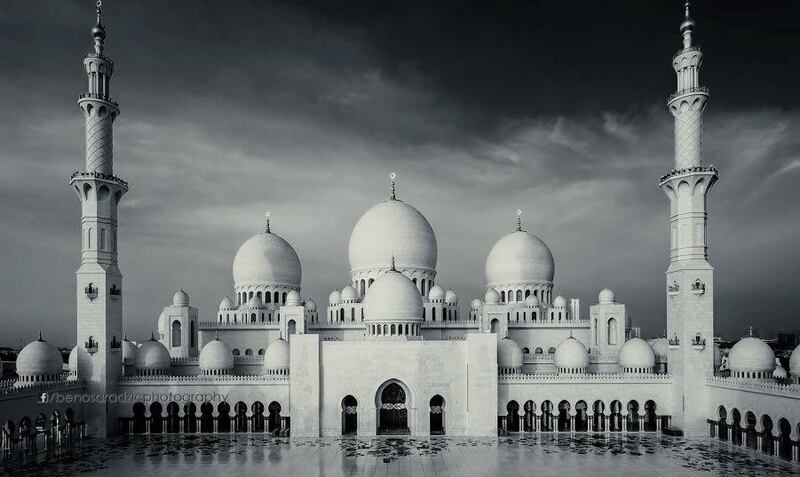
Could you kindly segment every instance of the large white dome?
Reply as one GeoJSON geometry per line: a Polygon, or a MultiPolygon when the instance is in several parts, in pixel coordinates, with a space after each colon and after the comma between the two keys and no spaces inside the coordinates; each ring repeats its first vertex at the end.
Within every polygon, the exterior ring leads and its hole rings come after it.
{"type": "Polygon", "coordinates": [[[792,352],[790,356],[789,365],[789,370],[792,376],[800,376],[800,345],[798,345],[792,352]]]}
{"type": "Polygon", "coordinates": [[[589,358],[587,349],[580,341],[571,336],[562,341],[557,347],[554,356],[555,366],[560,370],[585,370],[589,363],[589,358]]]}
{"type": "Polygon", "coordinates": [[[263,368],[269,375],[269,371],[279,369],[288,369],[290,364],[290,347],[288,342],[282,338],[278,338],[269,345],[264,356],[263,368]]]}
{"type": "Polygon", "coordinates": [[[728,360],[728,366],[731,371],[756,372],[772,372],[775,367],[775,355],[773,349],[762,340],[754,337],[744,337],[735,344],[730,350],[728,360]]]}
{"type": "Polygon", "coordinates": [[[230,347],[224,342],[218,339],[214,339],[203,346],[199,356],[199,368],[204,371],[209,370],[226,370],[233,369],[234,365],[234,358],[230,347]]]}
{"type": "Polygon", "coordinates": [[[398,269],[415,268],[435,271],[438,255],[438,246],[432,227],[424,216],[413,207],[399,200],[387,200],[376,205],[367,211],[356,224],[351,235],[349,245],[349,259],[352,272],[388,268],[393,256],[398,269]]]}
{"type": "Polygon", "coordinates": [[[364,301],[365,321],[422,321],[423,309],[422,297],[413,282],[404,275],[391,269],[382,275],[368,288],[364,301]]]}
{"type": "Polygon", "coordinates": [[[622,368],[635,369],[639,369],[644,368],[650,370],[655,366],[656,355],[652,347],[647,342],[640,338],[631,338],[623,344],[618,355],[618,360],[619,364],[622,368]]]}
{"type": "Polygon", "coordinates": [[[301,266],[299,258],[293,247],[285,240],[279,236],[269,232],[265,232],[253,236],[242,244],[236,254],[233,265],[233,276],[235,285],[280,285],[292,287],[299,287],[301,282],[301,266]]]}
{"type": "Polygon", "coordinates": [[[159,370],[169,369],[171,361],[169,352],[163,344],[153,338],[144,342],[138,349],[135,359],[135,367],[140,369],[159,370]]]}
{"type": "Polygon", "coordinates": [[[512,283],[539,283],[543,282],[552,283],[554,276],[554,260],[551,252],[547,245],[538,237],[525,231],[518,230],[503,237],[493,246],[488,255],[485,267],[486,278],[488,286],[512,283]]]}
{"type": "Polygon", "coordinates": [[[45,341],[41,338],[28,344],[19,352],[16,362],[16,371],[19,376],[54,375],[63,372],[63,358],[57,347],[52,344],[45,341]]]}
{"type": "Polygon", "coordinates": [[[498,366],[502,368],[521,368],[523,364],[523,355],[521,349],[517,343],[510,338],[506,337],[498,341],[497,350],[497,354],[498,366]]]}

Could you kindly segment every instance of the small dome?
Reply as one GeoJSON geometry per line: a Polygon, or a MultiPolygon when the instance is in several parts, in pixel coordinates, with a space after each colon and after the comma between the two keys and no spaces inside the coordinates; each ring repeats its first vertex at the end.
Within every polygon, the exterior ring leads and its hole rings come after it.
{"type": "Polygon", "coordinates": [[[173,299],[173,305],[178,306],[189,306],[189,296],[184,290],[180,289],[174,294],[173,299]]]}
{"type": "Polygon", "coordinates": [[[619,365],[624,369],[631,368],[643,368],[652,369],[655,365],[655,354],[651,346],[646,342],[639,338],[631,338],[623,344],[618,356],[619,365]]]}
{"type": "Polygon", "coordinates": [[[486,304],[498,304],[500,301],[500,294],[493,288],[489,288],[486,293],[485,295],[485,299],[484,300],[486,304]]]}
{"type": "Polygon", "coordinates": [[[317,308],[317,307],[316,303],[311,299],[307,299],[305,303],[305,307],[307,311],[311,312],[315,312],[317,308]]]}
{"type": "Polygon", "coordinates": [[[136,344],[126,338],[122,342],[122,354],[123,364],[127,364],[130,365],[134,364],[138,350],[136,344]]]}
{"type": "Polygon", "coordinates": [[[423,304],[421,296],[413,282],[401,273],[392,270],[385,273],[373,282],[372,286],[368,290],[364,301],[365,321],[422,321],[423,309],[423,304]]]}
{"type": "Polygon", "coordinates": [[[800,376],[800,344],[792,351],[789,362],[789,368],[790,373],[794,376],[800,376]]]}
{"type": "Polygon", "coordinates": [[[502,237],[491,249],[486,260],[485,269],[486,280],[488,285],[515,283],[552,283],[554,276],[554,260],[551,252],[547,245],[538,237],[525,231],[518,230],[502,237]]]}
{"type": "Polygon", "coordinates": [[[231,299],[227,296],[225,296],[221,301],[219,307],[220,310],[230,310],[235,308],[234,304],[231,299]]]}
{"type": "Polygon", "coordinates": [[[554,299],[553,304],[554,307],[560,309],[566,308],[566,300],[563,296],[559,295],[554,299]]]}
{"type": "Polygon", "coordinates": [[[525,299],[525,306],[530,308],[535,307],[539,307],[540,303],[537,296],[532,294],[525,299]]]}
{"type": "Polygon", "coordinates": [[[431,302],[436,302],[444,300],[445,296],[445,292],[443,288],[436,283],[429,291],[428,297],[431,302]]]}
{"type": "Polygon", "coordinates": [[[470,304],[470,307],[472,310],[476,310],[480,308],[482,304],[482,302],[478,299],[473,299],[470,304]]]}
{"type": "Polygon", "coordinates": [[[341,302],[341,295],[339,291],[335,290],[329,294],[329,305],[339,305],[341,302]]]}
{"type": "Polygon", "coordinates": [[[247,306],[250,308],[258,309],[263,307],[263,302],[260,296],[256,295],[252,295],[254,296],[247,301],[247,306]]]}
{"type": "Polygon", "coordinates": [[[745,337],[738,341],[731,349],[729,353],[728,363],[730,371],[759,372],[772,372],[775,366],[775,356],[774,352],[763,340],[753,337],[745,337]]]}
{"type": "Polygon", "coordinates": [[[16,370],[18,375],[23,376],[51,375],[63,372],[63,358],[57,347],[45,341],[41,338],[28,344],[19,352],[16,362],[16,370]]]}
{"type": "Polygon", "coordinates": [[[136,368],[156,370],[166,369],[170,367],[170,354],[166,347],[161,343],[152,338],[144,342],[138,349],[136,354],[135,363],[136,368]]]}
{"type": "Polygon", "coordinates": [[[342,289],[341,294],[341,302],[349,303],[357,301],[358,295],[354,287],[350,285],[348,285],[342,289]]]}
{"type": "Polygon", "coordinates": [[[76,345],[71,351],[68,358],[68,366],[70,374],[74,374],[78,372],[79,355],[81,350],[80,346],[76,345]]]}
{"type": "Polygon", "coordinates": [[[289,344],[286,340],[279,338],[272,342],[268,347],[265,353],[263,366],[265,370],[284,369],[288,369],[290,364],[290,348],[289,344]]]}
{"type": "Polygon", "coordinates": [[[458,303],[458,297],[454,290],[450,289],[448,289],[445,295],[445,303],[449,304],[454,305],[458,303]]]}
{"type": "Polygon", "coordinates": [[[394,257],[397,269],[415,268],[433,271],[437,268],[438,247],[435,235],[429,222],[417,209],[399,200],[386,200],[375,205],[366,212],[355,225],[350,238],[348,255],[352,271],[388,269],[390,257],[394,257]]]}
{"type": "Polygon", "coordinates": [[[214,339],[203,346],[199,356],[199,366],[201,370],[228,370],[234,368],[234,359],[231,348],[224,342],[218,339],[214,339]]]}
{"type": "Polygon", "coordinates": [[[605,289],[601,290],[598,296],[598,304],[611,304],[615,303],[615,296],[612,290],[608,288],[603,288],[605,289]]]}
{"type": "Polygon", "coordinates": [[[235,286],[248,285],[275,285],[293,287],[299,287],[301,282],[301,266],[299,258],[293,247],[281,237],[268,231],[253,236],[242,244],[236,254],[233,265],[233,274],[235,286]]]}
{"type": "Polygon", "coordinates": [[[561,369],[578,369],[585,370],[589,363],[589,358],[587,349],[580,341],[571,336],[561,342],[557,347],[554,356],[554,360],[556,368],[561,369]]]}
{"type": "Polygon", "coordinates": [[[772,377],[776,379],[783,379],[788,378],[788,374],[786,370],[776,361],[776,366],[774,370],[773,369],[772,377]]]}
{"type": "Polygon", "coordinates": [[[668,341],[666,337],[662,337],[656,339],[652,341],[651,346],[656,358],[656,362],[661,363],[667,362],[668,348],[668,341]]]}
{"type": "Polygon", "coordinates": [[[498,363],[498,367],[505,368],[521,368],[523,363],[523,355],[521,349],[517,343],[510,338],[506,337],[498,341],[497,355],[498,363]]]}
{"type": "Polygon", "coordinates": [[[286,306],[299,306],[301,303],[301,298],[299,292],[295,290],[291,290],[287,293],[286,302],[286,306]]]}

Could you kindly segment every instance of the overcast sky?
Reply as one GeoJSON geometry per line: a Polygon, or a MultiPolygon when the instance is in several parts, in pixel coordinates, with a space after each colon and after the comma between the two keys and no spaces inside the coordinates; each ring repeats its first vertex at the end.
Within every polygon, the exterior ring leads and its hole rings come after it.
{"type": "MultiPolygon", "coordinates": [[[[272,211],[272,229],[296,248],[303,266],[303,294],[324,305],[330,291],[348,282],[347,244],[352,227],[363,212],[387,196],[387,173],[398,172],[398,197],[418,208],[431,222],[439,243],[438,282],[457,291],[463,306],[484,292],[484,260],[494,241],[513,229],[515,209],[523,208],[525,228],[547,241],[556,259],[556,292],[582,299],[585,314],[602,287],[612,287],[648,337],[665,329],[664,273],[668,260],[668,201],[656,181],[673,166],[673,128],[664,100],[676,88],[670,57],[680,46],[681,1],[407,1],[104,1],[108,54],[116,63],[111,89],[123,112],[115,124],[115,173],[132,183],[120,209],[120,266],[124,277],[124,327],[131,338],[146,338],[177,287],[185,288],[204,320],[212,319],[221,297],[232,292],[231,264],[239,244],[262,229],[264,210],[272,211]]],[[[764,337],[779,331],[798,331],[800,265],[800,153],[799,32],[800,4],[795,0],[760,2],[706,0],[693,7],[697,36],[705,54],[700,81],[712,89],[705,118],[704,161],[719,167],[721,178],[709,196],[710,259],[716,270],[716,333],[737,338],[752,324],[764,337]]],[[[75,344],[75,274],[80,258],[80,208],[65,180],[84,165],[84,122],[75,100],[87,87],[81,59],[91,46],[94,1],[5,1],[0,4],[0,299],[0,346],[33,340],[38,329],[59,346],[75,344]]]]}

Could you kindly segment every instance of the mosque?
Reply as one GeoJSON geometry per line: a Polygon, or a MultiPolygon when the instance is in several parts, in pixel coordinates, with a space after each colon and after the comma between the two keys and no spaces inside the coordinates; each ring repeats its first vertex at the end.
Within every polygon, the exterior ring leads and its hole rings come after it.
{"type": "Polygon", "coordinates": [[[362,215],[351,232],[349,246],[350,282],[337,284],[324,304],[302,294],[302,258],[266,217],[264,230],[245,240],[233,256],[233,294],[221,292],[218,310],[197,310],[186,292],[178,290],[154,322],[158,333],[132,341],[126,336],[123,315],[124,286],[118,263],[118,205],[130,187],[113,170],[113,125],[121,110],[109,92],[114,63],[105,53],[106,32],[98,5],[93,48],[83,61],[90,88],[77,100],[86,122],[86,168],[71,175],[69,183],[81,205],[82,256],[76,276],[77,337],[66,368],[56,347],[39,336],[18,354],[15,377],[0,381],[1,448],[24,444],[39,434],[81,433],[101,437],[122,433],[267,433],[281,437],[405,435],[486,436],[511,433],[656,433],[710,436],[797,462],[800,427],[800,346],[792,352],[789,371],[778,365],[773,350],[759,338],[744,337],[732,349],[724,361],[714,341],[714,270],[707,258],[707,195],[719,177],[717,169],[702,162],[702,119],[710,91],[698,81],[703,54],[694,42],[695,25],[687,8],[680,29],[683,45],[671,58],[678,85],[666,104],[675,121],[675,162],[658,183],[669,199],[670,259],[662,288],[667,305],[666,336],[646,341],[637,336],[625,304],[611,289],[600,289],[583,317],[580,298],[560,296],[556,282],[556,261],[547,244],[528,229],[520,216],[490,249],[485,261],[485,295],[466,302],[437,278],[438,245],[434,228],[418,208],[402,200],[393,174],[387,195],[362,215]],[[43,393],[56,393],[61,399],[42,399],[43,393]]]}

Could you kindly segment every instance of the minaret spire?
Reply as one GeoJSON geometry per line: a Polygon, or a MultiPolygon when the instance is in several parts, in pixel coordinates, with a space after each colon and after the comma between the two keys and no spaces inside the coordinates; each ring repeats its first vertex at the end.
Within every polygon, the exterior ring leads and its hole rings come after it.
{"type": "Polygon", "coordinates": [[[689,0],[685,1],[685,16],[683,21],[680,26],[680,30],[683,36],[683,40],[684,48],[690,48],[692,45],[692,30],[695,25],[695,23],[690,16],[690,4],[689,0]]]}
{"type": "Polygon", "coordinates": [[[94,39],[94,43],[95,52],[100,56],[103,52],[104,46],[104,42],[106,37],[106,33],[104,28],[102,24],[102,0],[97,0],[96,5],[96,16],[97,14],[96,26],[92,30],[92,35],[94,39]]]}

